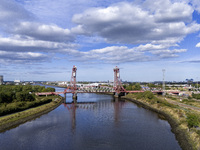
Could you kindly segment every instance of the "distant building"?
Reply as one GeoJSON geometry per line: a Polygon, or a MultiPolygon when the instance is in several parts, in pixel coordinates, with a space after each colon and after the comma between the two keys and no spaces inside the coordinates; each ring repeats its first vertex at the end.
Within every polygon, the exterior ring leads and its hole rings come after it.
{"type": "Polygon", "coordinates": [[[4,84],[3,83],[3,75],[0,75],[0,85],[4,84]]]}
{"type": "Polygon", "coordinates": [[[58,85],[61,86],[67,85],[67,82],[65,81],[61,82],[58,82],[58,85]]]}
{"type": "Polygon", "coordinates": [[[20,83],[20,80],[14,80],[14,83],[20,83]]]}

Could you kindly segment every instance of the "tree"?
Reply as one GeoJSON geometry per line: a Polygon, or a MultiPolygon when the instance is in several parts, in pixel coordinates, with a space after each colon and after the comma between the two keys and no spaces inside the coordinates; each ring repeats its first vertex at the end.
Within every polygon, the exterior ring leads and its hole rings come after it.
{"type": "Polygon", "coordinates": [[[24,92],[17,92],[16,95],[16,100],[20,102],[23,101],[24,101],[25,97],[24,92]]]}
{"type": "Polygon", "coordinates": [[[35,99],[35,97],[31,94],[30,94],[27,92],[17,92],[16,95],[16,100],[20,102],[21,101],[34,101],[35,99]]]}
{"type": "Polygon", "coordinates": [[[55,88],[47,87],[46,90],[46,92],[55,92],[55,88]]]}
{"type": "Polygon", "coordinates": [[[141,90],[142,89],[139,83],[136,83],[136,84],[132,86],[132,90],[141,90]]]}
{"type": "Polygon", "coordinates": [[[145,91],[144,94],[145,98],[149,99],[153,99],[154,98],[154,94],[153,93],[149,91],[145,91]]]}
{"type": "Polygon", "coordinates": [[[25,101],[34,101],[35,99],[35,98],[32,94],[26,93],[25,94],[25,101]]]}
{"type": "Polygon", "coordinates": [[[24,86],[23,87],[23,91],[28,92],[32,92],[32,86],[30,85],[26,85],[24,86]]]}

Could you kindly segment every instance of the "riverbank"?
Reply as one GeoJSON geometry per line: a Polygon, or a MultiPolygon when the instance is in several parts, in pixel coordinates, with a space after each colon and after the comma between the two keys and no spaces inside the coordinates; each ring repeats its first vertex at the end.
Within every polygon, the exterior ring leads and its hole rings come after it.
{"type": "Polygon", "coordinates": [[[137,96],[133,94],[130,94],[121,98],[128,100],[141,106],[146,109],[150,110],[157,113],[165,118],[169,123],[171,125],[172,131],[175,135],[177,140],[178,140],[179,144],[183,150],[194,150],[192,149],[198,150],[200,149],[199,142],[199,136],[195,131],[194,133],[195,129],[190,129],[187,127],[186,118],[186,112],[191,111],[193,110],[188,110],[184,108],[184,109],[176,105],[171,104],[164,102],[165,104],[162,103],[161,100],[157,99],[154,102],[148,99],[149,100],[142,98],[137,98],[137,96]]]}
{"type": "Polygon", "coordinates": [[[15,127],[21,124],[34,119],[41,116],[42,115],[47,113],[58,107],[63,101],[63,99],[60,95],[58,98],[52,99],[52,102],[33,108],[23,111],[19,112],[9,115],[0,117],[0,132],[3,132],[7,130],[15,127]]]}

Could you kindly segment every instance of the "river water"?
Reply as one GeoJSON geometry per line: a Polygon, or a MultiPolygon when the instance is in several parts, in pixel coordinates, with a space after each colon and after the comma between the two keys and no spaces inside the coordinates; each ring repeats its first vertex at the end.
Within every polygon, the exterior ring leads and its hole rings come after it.
{"type": "MultiPolygon", "coordinates": [[[[175,138],[175,135],[171,132],[171,128],[167,121],[160,119],[157,114],[143,108],[139,107],[133,103],[126,101],[116,100],[110,95],[91,94],[84,93],[86,94],[78,94],[78,102],[82,102],[76,106],[72,104],[62,104],[54,110],[34,120],[25,123],[17,127],[0,134],[0,150],[123,150],[179,150],[181,149],[175,138]]],[[[68,94],[65,102],[72,102],[72,95],[68,94]]],[[[63,88],[56,88],[56,91],[63,91],[63,88]]]]}

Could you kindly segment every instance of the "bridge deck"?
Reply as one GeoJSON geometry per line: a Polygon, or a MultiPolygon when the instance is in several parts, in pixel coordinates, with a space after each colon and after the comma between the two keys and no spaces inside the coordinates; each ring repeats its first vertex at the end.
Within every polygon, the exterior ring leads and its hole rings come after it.
{"type": "MultiPolygon", "coordinates": [[[[65,91],[61,92],[49,92],[35,93],[35,94],[39,96],[44,95],[57,95],[61,94],[72,93],[71,91],[65,91]]],[[[110,92],[104,91],[105,92],[101,91],[78,91],[75,93],[98,93],[102,94],[107,93],[113,93],[116,91],[108,91],[110,92]]],[[[141,90],[139,91],[127,91],[124,93],[139,93],[146,92],[141,90]]],[[[162,91],[150,91],[153,93],[162,93],[162,91]]],[[[170,92],[173,93],[179,93],[177,92],[170,92]]]]}

